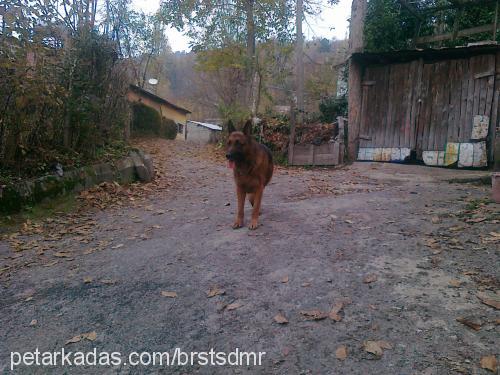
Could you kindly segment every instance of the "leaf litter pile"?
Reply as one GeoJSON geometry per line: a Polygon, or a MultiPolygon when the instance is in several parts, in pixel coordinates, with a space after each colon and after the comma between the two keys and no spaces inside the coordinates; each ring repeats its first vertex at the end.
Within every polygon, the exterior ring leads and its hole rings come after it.
{"type": "MultiPolygon", "coordinates": [[[[159,139],[137,140],[137,146],[153,156],[155,168],[155,179],[150,183],[134,183],[127,185],[105,182],[77,194],[78,204],[74,212],[68,213],[56,212],[57,216],[35,222],[28,220],[13,232],[9,232],[0,235],[0,239],[8,244],[11,250],[10,255],[0,259],[0,280],[8,280],[18,269],[40,265],[46,267],[50,267],[63,262],[73,262],[77,256],[83,256],[108,249],[118,250],[126,245],[111,237],[95,234],[109,229],[100,227],[94,217],[102,210],[114,210],[119,213],[121,208],[125,207],[148,211],[152,214],[161,215],[166,213],[160,209],[155,209],[151,201],[160,194],[165,194],[179,188],[185,177],[173,171],[171,167],[171,161],[174,157],[174,152],[167,140],[159,139]]],[[[140,236],[143,240],[148,238],[148,232],[160,227],[144,229],[140,236]]],[[[219,153],[215,149],[209,153],[213,159],[219,157],[219,153]]],[[[184,152],[194,154],[194,150],[188,148],[184,152]]],[[[76,264],[69,268],[77,268],[76,264]]]]}

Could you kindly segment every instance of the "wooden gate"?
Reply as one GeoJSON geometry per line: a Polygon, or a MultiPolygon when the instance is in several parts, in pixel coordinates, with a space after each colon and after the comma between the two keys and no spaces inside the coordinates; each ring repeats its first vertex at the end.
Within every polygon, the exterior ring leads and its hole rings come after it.
{"type": "Polygon", "coordinates": [[[363,160],[398,161],[406,160],[413,152],[417,159],[432,165],[448,165],[459,161],[460,151],[478,149],[479,156],[472,155],[474,165],[462,166],[484,166],[486,162],[486,145],[491,146],[497,121],[498,103],[498,91],[495,91],[495,65],[500,63],[493,53],[464,58],[425,62],[421,59],[409,62],[365,67],[362,83],[362,103],[360,129],[360,146],[358,159],[363,160]],[[481,137],[475,137],[474,124],[486,123],[486,133],[481,137]],[[450,156],[445,163],[446,155],[450,156]]]}

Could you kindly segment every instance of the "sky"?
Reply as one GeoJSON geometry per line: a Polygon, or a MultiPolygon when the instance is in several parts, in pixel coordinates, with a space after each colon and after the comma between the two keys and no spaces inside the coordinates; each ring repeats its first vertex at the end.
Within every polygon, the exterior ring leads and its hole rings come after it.
{"type": "MultiPolygon", "coordinates": [[[[340,0],[338,4],[333,6],[329,5],[326,0],[319,0],[321,7],[321,13],[315,17],[307,17],[303,27],[303,31],[306,38],[311,39],[315,37],[320,37],[342,39],[347,38],[348,23],[347,21],[350,16],[351,0],[340,0]]],[[[167,29],[167,35],[173,51],[189,51],[189,39],[180,32],[174,29],[167,29]]],[[[132,0],[133,6],[136,10],[141,10],[147,13],[153,13],[158,9],[160,0],[132,0]]]]}

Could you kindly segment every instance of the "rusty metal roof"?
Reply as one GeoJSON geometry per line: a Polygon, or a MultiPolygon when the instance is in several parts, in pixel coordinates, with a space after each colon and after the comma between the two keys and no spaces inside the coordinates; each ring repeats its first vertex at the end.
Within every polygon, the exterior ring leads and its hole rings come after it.
{"type": "Polygon", "coordinates": [[[425,61],[434,61],[459,58],[464,58],[476,55],[488,54],[500,52],[500,45],[493,42],[489,43],[485,43],[459,47],[433,48],[407,50],[403,50],[386,52],[368,52],[354,53],[350,56],[355,60],[367,64],[382,64],[402,62],[406,62],[419,59],[423,59],[425,61]]]}

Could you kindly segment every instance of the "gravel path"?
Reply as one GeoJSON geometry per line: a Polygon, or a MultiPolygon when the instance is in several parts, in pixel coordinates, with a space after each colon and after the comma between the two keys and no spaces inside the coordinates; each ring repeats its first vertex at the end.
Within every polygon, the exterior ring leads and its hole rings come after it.
{"type": "MultiPolygon", "coordinates": [[[[489,305],[499,298],[499,207],[488,200],[489,189],[483,185],[448,183],[450,179],[477,175],[482,173],[389,164],[358,163],[341,169],[278,169],[264,194],[261,226],[255,231],[231,229],[236,203],[231,173],[212,150],[166,141],[142,142],[159,165],[160,175],[155,183],[126,189],[109,186],[83,196],[92,206],[74,214],[29,224],[15,233],[4,236],[0,246],[0,371],[10,371],[10,351],[58,350],[112,352],[172,351],[177,347],[184,351],[266,351],[261,366],[165,366],[65,367],[18,367],[15,373],[122,374],[189,373],[212,374],[254,373],[265,374],[492,374],[480,366],[483,357],[500,355],[498,310],[489,305]],[[279,324],[277,314],[289,323],[279,324]]],[[[247,205],[247,223],[251,211],[247,205]]]]}

